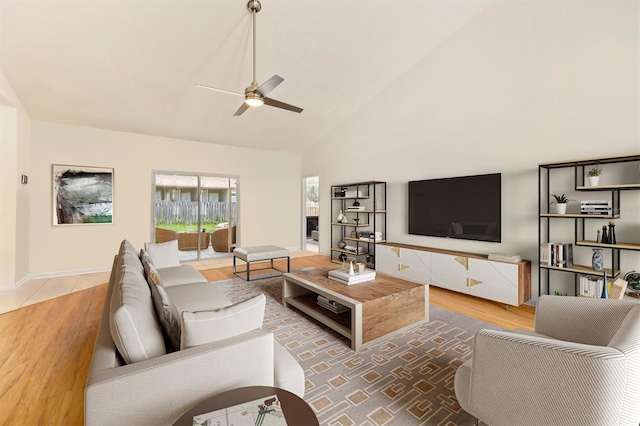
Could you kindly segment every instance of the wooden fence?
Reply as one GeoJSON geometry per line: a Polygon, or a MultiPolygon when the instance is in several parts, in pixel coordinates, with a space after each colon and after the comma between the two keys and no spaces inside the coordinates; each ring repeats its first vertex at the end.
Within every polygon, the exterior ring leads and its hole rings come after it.
{"type": "Polygon", "coordinates": [[[319,216],[319,204],[320,203],[309,200],[307,200],[306,205],[306,216],[319,216]]]}
{"type": "MultiPolygon", "coordinates": [[[[198,201],[179,201],[175,202],[162,200],[164,201],[156,201],[155,206],[155,217],[156,223],[165,223],[169,224],[182,223],[189,225],[198,223],[198,201]]],[[[205,223],[212,222],[224,222],[228,221],[231,213],[231,217],[235,216],[236,203],[231,203],[231,211],[229,211],[229,206],[227,202],[203,202],[201,206],[201,222],[205,223]]]]}

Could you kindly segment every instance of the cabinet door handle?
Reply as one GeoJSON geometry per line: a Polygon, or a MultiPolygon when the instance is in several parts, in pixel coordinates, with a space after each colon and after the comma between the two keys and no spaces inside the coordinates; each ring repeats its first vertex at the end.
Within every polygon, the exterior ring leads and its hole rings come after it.
{"type": "Polygon", "coordinates": [[[471,278],[468,278],[467,281],[468,281],[467,286],[470,287],[477,285],[482,283],[482,281],[471,278]]]}
{"type": "Polygon", "coordinates": [[[455,256],[455,261],[457,262],[461,265],[467,270],[469,269],[468,262],[469,264],[469,259],[466,257],[457,256],[456,258],[455,256]]]}

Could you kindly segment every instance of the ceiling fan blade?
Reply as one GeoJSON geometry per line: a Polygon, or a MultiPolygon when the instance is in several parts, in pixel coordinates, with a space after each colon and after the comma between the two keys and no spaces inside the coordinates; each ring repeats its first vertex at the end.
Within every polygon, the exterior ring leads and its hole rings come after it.
{"type": "Polygon", "coordinates": [[[259,86],[257,90],[264,96],[265,96],[278,86],[280,84],[284,81],[284,79],[278,75],[274,75],[274,76],[259,86]]]}
{"type": "Polygon", "coordinates": [[[242,104],[234,114],[234,116],[239,116],[243,114],[246,110],[250,108],[250,106],[244,102],[242,104]]]}
{"type": "Polygon", "coordinates": [[[194,84],[194,86],[210,90],[229,94],[233,95],[242,96],[244,97],[244,95],[245,94],[232,91],[216,88],[199,84],[194,84]]]}
{"type": "Polygon", "coordinates": [[[275,107],[295,112],[299,113],[303,111],[303,109],[292,105],[288,104],[269,98],[265,97],[264,100],[264,104],[275,107]]]}

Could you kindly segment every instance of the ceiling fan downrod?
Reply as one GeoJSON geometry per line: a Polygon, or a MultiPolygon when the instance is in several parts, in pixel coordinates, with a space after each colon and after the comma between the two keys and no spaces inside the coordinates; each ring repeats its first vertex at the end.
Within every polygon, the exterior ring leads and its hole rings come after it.
{"type": "Polygon", "coordinates": [[[257,0],[249,0],[247,4],[248,10],[252,13],[253,31],[253,76],[252,83],[245,90],[245,102],[251,106],[261,106],[264,102],[263,96],[257,91],[258,85],[256,75],[256,15],[261,9],[261,3],[257,0]]]}

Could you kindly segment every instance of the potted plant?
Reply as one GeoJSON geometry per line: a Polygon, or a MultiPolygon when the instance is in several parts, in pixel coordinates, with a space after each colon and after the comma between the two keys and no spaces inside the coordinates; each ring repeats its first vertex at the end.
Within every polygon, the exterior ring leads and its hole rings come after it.
{"type": "Polygon", "coordinates": [[[565,214],[566,212],[567,203],[571,201],[577,201],[572,199],[568,199],[565,195],[565,194],[560,195],[552,194],[553,199],[555,200],[550,203],[550,205],[556,203],[557,205],[557,213],[560,214],[565,214]]]}
{"type": "Polygon", "coordinates": [[[595,165],[595,166],[587,170],[587,178],[588,176],[590,186],[597,186],[599,181],[599,177],[602,172],[602,168],[601,168],[597,165],[595,165]]]}

